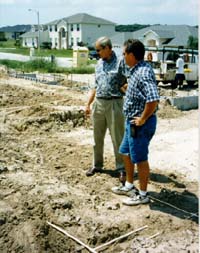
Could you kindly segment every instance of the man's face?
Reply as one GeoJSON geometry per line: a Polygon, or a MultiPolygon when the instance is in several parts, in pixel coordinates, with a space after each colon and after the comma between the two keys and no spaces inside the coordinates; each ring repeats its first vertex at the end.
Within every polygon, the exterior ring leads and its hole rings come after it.
{"type": "Polygon", "coordinates": [[[99,55],[99,57],[103,59],[104,60],[110,59],[109,58],[111,54],[111,50],[108,46],[102,47],[98,42],[96,45],[96,51],[99,55]]]}
{"type": "Polygon", "coordinates": [[[125,46],[123,50],[123,54],[126,64],[130,67],[132,67],[136,65],[138,61],[136,59],[133,53],[128,53],[127,54],[126,49],[125,46]]]}

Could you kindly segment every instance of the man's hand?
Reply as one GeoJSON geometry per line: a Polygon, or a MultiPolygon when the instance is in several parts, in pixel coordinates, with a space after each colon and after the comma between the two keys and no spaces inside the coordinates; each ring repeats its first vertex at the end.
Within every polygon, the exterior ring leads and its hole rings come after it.
{"type": "Polygon", "coordinates": [[[86,117],[89,117],[91,112],[90,106],[88,105],[86,105],[85,109],[85,113],[86,117]]]}
{"type": "Polygon", "coordinates": [[[133,120],[130,121],[131,123],[137,126],[141,126],[147,121],[140,117],[134,117],[133,120]]]}
{"type": "Polygon", "coordinates": [[[154,101],[146,103],[144,110],[141,116],[139,117],[137,117],[137,116],[133,118],[134,119],[130,121],[131,123],[136,125],[137,126],[143,126],[141,125],[145,124],[146,120],[154,113],[158,104],[158,101],[154,101]]]}
{"type": "Polygon", "coordinates": [[[120,89],[120,90],[122,93],[126,93],[126,92],[128,85],[127,83],[123,85],[120,89]]]}
{"type": "Polygon", "coordinates": [[[91,111],[90,107],[93,102],[95,97],[96,91],[97,90],[93,89],[91,90],[90,90],[89,94],[89,98],[85,108],[85,114],[88,118],[90,116],[91,112],[91,111]]]}

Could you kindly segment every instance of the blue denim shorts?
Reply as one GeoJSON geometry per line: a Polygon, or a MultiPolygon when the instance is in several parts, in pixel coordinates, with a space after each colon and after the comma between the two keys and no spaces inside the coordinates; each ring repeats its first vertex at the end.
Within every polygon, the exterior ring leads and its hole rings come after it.
{"type": "Polygon", "coordinates": [[[131,128],[132,126],[129,120],[126,120],[125,125],[125,130],[123,139],[119,149],[119,153],[123,155],[130,155],[131,160],[133,163],[137,163],[148,160],[148,149],[150,141],[155,133],[156,129],[157,120],[156,115],[152,115],[145,123],[144,125],[137,127],[136,128],[136,136],[132,137],[132,133],[131,128]]]}

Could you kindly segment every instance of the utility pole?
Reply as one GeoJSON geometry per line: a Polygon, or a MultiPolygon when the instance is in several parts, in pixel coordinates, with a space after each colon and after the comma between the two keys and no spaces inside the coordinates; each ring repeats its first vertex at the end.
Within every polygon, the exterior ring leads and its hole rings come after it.
{"type": "Polygon", "coordinates": [[[37,19],[38,33],[38,43],[37,48],[38,46],[38,53],[40,50],[40,22],[39,11],[37,10],[31,9],[27,9],[30,11],[32,11],[36,13],[37,15],[37,19]]]}

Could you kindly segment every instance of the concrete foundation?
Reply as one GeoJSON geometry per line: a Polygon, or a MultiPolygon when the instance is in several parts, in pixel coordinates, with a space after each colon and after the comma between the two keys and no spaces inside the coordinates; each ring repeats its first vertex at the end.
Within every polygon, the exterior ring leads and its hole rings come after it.
{"type": "Polygon", "coordinates": [[[181,110],[185,110],[196,109],[198,108],[198,96],[196,95],[192,96],[179,97],[169,98],[171,105],[177,107],[177,109],[181,110]]]}

